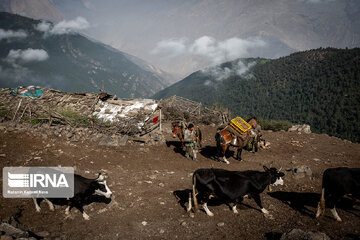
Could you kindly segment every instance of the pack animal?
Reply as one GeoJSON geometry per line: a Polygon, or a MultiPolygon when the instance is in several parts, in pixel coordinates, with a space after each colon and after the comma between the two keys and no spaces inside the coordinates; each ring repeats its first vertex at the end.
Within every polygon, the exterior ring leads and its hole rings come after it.
{"type": "MultiPolygon", "coordinates": [[[[172,132],[173,138],[174,138],[178,137],[181,142],[181,147],[185,146],[184,145],[184,132],[186,128],[186,126],[183,122],[177,123],[179,122],[176,122],[172,123],[172,132]]],[[[198,140],[197,143],[198,147],[201,147],[202,135],[201,129],[197,126],[194,131],[195,131],[195,136],[196,136],[198,140]]]]}
{"type": "Polygon", "coordinates": [[[322,189],[321,198],[318,204],[317,212],[315,217],[319,217],[324,214],[325,210],[325,202],[327,201],[332,213],[333,217],[338,221],[342,221],[337,212],[335,206],[338,201],[342,196],[350,194],[355,198],[360,198],[360,168],[352,168],[341,167],[337,168],[330,168],[325,170],[323,174],[322,183],[322,189]]]}
{"type": "Polygon", "coordinates": [[[203,208],[208,216],[213,216],[214,214],[208,209],[207,204],[208,200],[213,196],[220,199],[230,206],[235,214],[239,214],[235,206],[242,201],[244,196],[247,195],[253,198],[264,214],[269,216],[269,212],[262,206],[260,195],[268,185],[283,185],[283,179],[284,173],[276,170],[276,168],[269,168],[263,166],[265,172],[255,171],[251,170],[245,171],[230,171],[222,169],[205,168],[196,170],[193,175],[192,180],[192,193],[189,194],[189,202],[187,210],[189,212],[192,208],[192,200],[193,198],[195,212],[199,210],[198,201],[201,203],[203,208]]]}
{"type": "Polygon", "coordinates": [[[230,164],[226,157],[226,153],[229,147],[231,146],[236,148],[237,150],[236,155],[236,159],[240,161],[242,160],[241,156],[242,150],[245,146],[247,146],[251,138],[249,131],[247,133],[244,137],[241,137],[235,134],[233,134],[227,128],[221,129],[216,133],[215,137],[217,148],[218,156],[223,156],[223,160],[226,164],[230,164]]]}
{"type": "Polygon", "coordinates": [[[172,124],[172,132],[173,138],[174,138],[178,137],[179,139],[182,143],[183,145],[184,141],[184,136],[185,124],[183,122],[177,123],[179,122],[175,122],[173,123],[172,124]]]}
{"type": "MultiPolygon", "coordinates": [[[[70,215],[71,208],[75,207],[82,213],[84,220],[90,220],[90,218],[85,212],[83,208],[84,204],[89,197],[96,195],[104,196],[107,198],[111,198],[112,193],[107,185],[103,175],[99,174],[96,179],[89,179],[76,174],[74,176],[74,197],[67,199],[59,199],[67,202],[67,207],[65,211],[65,215],[70,215]]],[[[34,198],[34,202],[37,213],[41,211],[40,204],[42,199],[34,198]]],[[[55,210],[53,203],[48,198],[44,198],[48,205],[50,210],[53,211],[55,210]]]]}

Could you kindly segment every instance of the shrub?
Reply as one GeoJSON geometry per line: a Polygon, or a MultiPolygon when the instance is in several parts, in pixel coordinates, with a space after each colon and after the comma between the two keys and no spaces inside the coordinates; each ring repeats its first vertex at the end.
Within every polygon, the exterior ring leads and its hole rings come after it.
{"type": "Polygon", "coordinates": [[[0,103],[0,116],[2,117],[6,117],[10,112],[10,111],[7,106],[6,106],[2,103],[0,103]]]}
{"type": "Polygon", "coordinates": [[[259,119],[259,123],[261,126],[263,130],[267,130],[278,131],[283,130],[287,131],[292,125],[293,124],[288,121],[282,120],[273,120],[263,119],[259,119]]]}

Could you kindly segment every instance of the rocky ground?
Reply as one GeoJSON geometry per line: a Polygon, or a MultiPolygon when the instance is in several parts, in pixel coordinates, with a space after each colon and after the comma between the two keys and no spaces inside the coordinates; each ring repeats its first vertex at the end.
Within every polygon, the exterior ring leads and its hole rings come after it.
{"type": "Polygon", "coordinates": [[[113,196],[110,202],[92,203],[84,208],[92,220],[85,222],[79,212],[73,209],[69,218],[64,217],[65,206],[56,206],[55,212],[49,211],[47,204],[43,201],[41,213],[36,213],[31,199],[6,199],[0,196],[0,219],[7,222],[14,218],[30,232],[48,239],[280,239],[281,235],[293,229],[300,229],[307,232],[322,232],[332,239],[360,239],[360,205],[347,198],[342,199],[337,211],[344,222],[335,222],[328,208],[324,217],[315,220],[314,216],[321,189],[321,175],[326,168],[339,166],[360,167],[360,145],[322,134],[309,134],[293,132],[263,132],[264,138],[271,143],[270,148],[254,154],[243,150],[243,161],[239,162],[230,157],[230,166],[213,159],[216,152],[214,138],[216,126],[201,126],[204,136],[203,147],[197,161],[186,159],[176,148],[177,141],[170,136],[170,126],[163,127],[166,142],[160,141],[156,144],[144,144],[140,142],[132,142],[110,146],[99,145],[98,138],[85,130],[71,130],[64,134],[55,128],[39,129],[25,125],[10,125],[3,122],[0,126],[0,167],[13,166],[73,166],[76,173],[92,179],[99,172],[105,173],[113,196]],[[202,210],[193,217],[186,213],[184,203],[187,199],[187,193],[191,187],[191,176],[194,170],[203,167],[225,168],[231,170],[262,170],[262,165],[271,166],[283,168],[285,173],[284,186],[274,187],[272,192],[265,192],[262,196],[263,204],[270,212],[275,219],[265,218],[252,199],[246,199],[239,207],[239,215],[234,215],[226,205],[214,202],[209,207],[216,216],[208,217],[202,210]],[[81,136],[75,138],[73,134],[81,136]]]}

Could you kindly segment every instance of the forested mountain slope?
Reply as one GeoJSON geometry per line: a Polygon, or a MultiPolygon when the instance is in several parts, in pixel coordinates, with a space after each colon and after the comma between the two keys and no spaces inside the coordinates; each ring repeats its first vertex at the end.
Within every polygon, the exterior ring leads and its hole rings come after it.
{"type": "Polygon", "coordinates": [[[260,118],[279,120],[288,120],[294,123],[309,123],[313,132],[325,133],[358,142],[360,141],[360,48],[348,49],[321,48],[319,49],[296,53],[275,60],[261,59],[241,59],[196,72],[179,82],[157,93],[154,97],[159,99],[168,97],[172,95],[177,95],[201,102],[209,106],[215,105],[229,108],[234,115],[247,116],[256,116],[260,118]]]}

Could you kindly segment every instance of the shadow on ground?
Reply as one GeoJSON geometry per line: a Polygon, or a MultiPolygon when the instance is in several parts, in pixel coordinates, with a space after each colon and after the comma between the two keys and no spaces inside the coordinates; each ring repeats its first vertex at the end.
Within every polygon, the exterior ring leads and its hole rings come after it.
{"type": "MultiPolygon", "coordinates": [[[[302,192],[292,192],[279,191],[275,192],[271,192],[267,194],[281,201],[295,210],[299,212],[304,215],[308,215],[309,216],[314,217],[316,212],[317,206],[320,199],[320,194],[316,193],[302,192]]],[[[342,197],[336,205],[336,208],[338,208],[353,214],[358,217],[359,215],[353,212],[348,210],[356,211],[360,211],[360,210],[354,208],[353,205],[360,205],[352,199],[346,197],[342,197]]]]}

